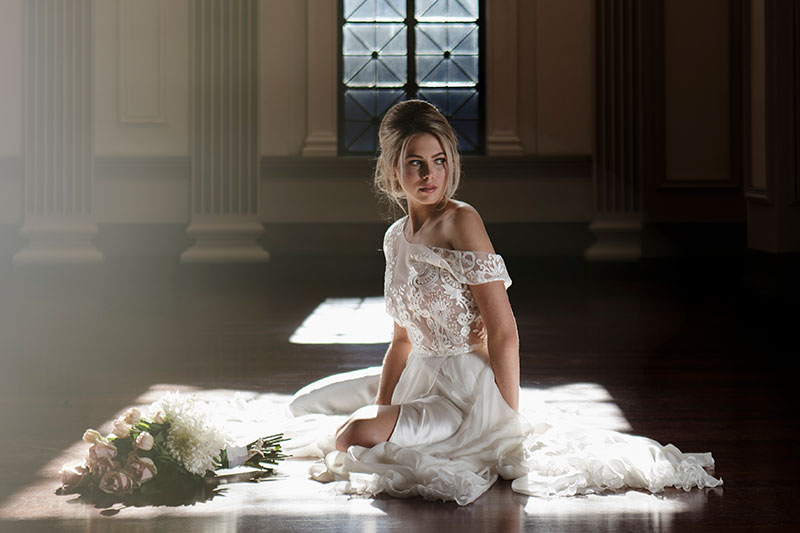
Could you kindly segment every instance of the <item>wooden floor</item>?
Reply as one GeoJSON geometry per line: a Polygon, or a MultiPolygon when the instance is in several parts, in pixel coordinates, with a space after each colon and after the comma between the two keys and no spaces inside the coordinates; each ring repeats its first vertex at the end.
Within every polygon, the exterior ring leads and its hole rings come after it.
{"type": "Polygon", "coordinates": [[[500,482],[471,506],[380,497],[373,500],[336,496],[306,477],[307,462],[286,460],[277,479],[265,482],[230,484],[185,505],[102,506],[55,493],[59,463],[80,456],[86,447],[78,441],[85,427],[103,427],[128,405],[151,399],[166,388],[220,389],[287,395],[306,383],[332,373],[379,364],[384,345],[293,344],[287,339],[325,298],[380,296],[381,282],[375,275],[366,281],[303,281],[315,272],[293,277],[291,265],[264,266],[259,269],[189,269],[177,266],[107,267],[89,270],[0,271],[0,531],[81,530],[250,531],[789,531],[800,526],[798,467],[800,432],[797,374],[790,361],[797,357],[798,302],[777,290],[768,272],[749,273],[741,264],[691,264],[606,271],[578,265],[545,269],[509,260],[515,283],[509,292],[521,332],[523,387],[543,394],[582,382],[609,394],[606,402],[634,432],[676,445],[684,451],[712,451],[725,487],[688,492],[670,490],[656,496],[637,492],[557,500],[540,500],[513,495],[508,482],[500,482]]]}

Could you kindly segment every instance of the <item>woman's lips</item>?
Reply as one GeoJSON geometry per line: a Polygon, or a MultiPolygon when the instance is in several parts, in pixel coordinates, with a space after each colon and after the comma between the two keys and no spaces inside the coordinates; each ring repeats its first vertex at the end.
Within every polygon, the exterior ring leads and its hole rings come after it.
{"type": "Polygon", "coordinates": [[[436,186],[429,186],[425,187],[421,187],[419,190],[423,192],[428,193],[434,192],[437,188],[436,186]]]}

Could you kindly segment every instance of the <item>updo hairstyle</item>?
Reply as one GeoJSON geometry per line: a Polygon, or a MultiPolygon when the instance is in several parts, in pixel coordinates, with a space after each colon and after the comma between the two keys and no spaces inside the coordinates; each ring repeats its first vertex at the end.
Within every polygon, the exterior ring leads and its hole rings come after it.
{"type": "Polygon", "coordinates": [[[405,159],[409,143],[415,136],[427,133],[435,136],[443,148],[446,156],[446,169],[447,183],[443,198],[443,203],[453,197],[459,185],[460,179],[460,156],[457,149],[457,139],[448,121],[433,104],[420,100],[409,100],[398,103],[388,110],[380,123],[379,132],[380,151],[374,177],[374,185],[377,191],[405,210],[404,200],[405,195],[395,174],[402,172],[402,163],[405,159]]]}

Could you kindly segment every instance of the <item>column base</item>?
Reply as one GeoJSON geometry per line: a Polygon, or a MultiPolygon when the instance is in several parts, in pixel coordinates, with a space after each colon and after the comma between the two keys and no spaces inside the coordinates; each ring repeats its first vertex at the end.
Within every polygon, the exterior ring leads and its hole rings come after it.
{"type": "Polygon", "coordinates": [[[244,263],[265,262],[269,260],[269,253],[260,246],[256,241],[263,232],[263,227],[259,222],[237,221],[207,221],[192,223],[187,229],[187,234],[197,242],[181,255],[180,260],[184,263],[244,263]]]}
{"type": "Polygon", "coordinates": [[[496,133],[489,136],[487,140],[487,153],[490,155],[523,155],[524,149],[521,140],[518,135],[511,133],[496,133]]]}
{"type": "Polygon", "coordinates": [[[642,250],[641,239],[642,225],[639,220],[604,220],[593,222],[588,229],[596,236],[597,240],[585,253],[585,258],[590,261],[636,261],[642,258],[642,250]]]}
{"type": "Polygon", "coordinates": [[[338,144],[337,137],[332,134],[316,134],[308,137],[305,142],[302,151],[302,156],[334,156],[338,155],[338,144]]]}
{"type": "Polygon", "coordinates": [[[19,233],[29,240],[29,245],[13,256],[12,261],[14,265],[54,265],[69,264],[80,265],[98,264],[104,262],[104,256],[91,242],[98,232],[96,224],[89,222],[70,220],[66,218],[49,217],[45,220],[38,220],[26,221],[19,233]]]}

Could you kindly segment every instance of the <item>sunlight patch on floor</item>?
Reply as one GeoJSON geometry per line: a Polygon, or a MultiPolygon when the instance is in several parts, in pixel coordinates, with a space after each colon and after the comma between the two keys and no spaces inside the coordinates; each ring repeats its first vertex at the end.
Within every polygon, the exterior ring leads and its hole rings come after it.
{"type": "MultiPolygon", "coordinates": [[[[43,466],[30,483],[2,503],[0,519],[20,520],[39,519],[90,520],[112,515],[127,519],[145,519],[159,517],[213,518],[226,523],[234,516],[276,514],[285,516],[322,515],[351,516],[379,518],[386,514],[387,501],[343,496],[335,493],[333,486],[318,483],[308,478],[308,468],[315,460],[306,458],[289,459],[279,465],[277,477],[257,483],[236,483],[220,486],[218,494],[208,500],[176,507],[158,506],[128,507],[118,504],[105,510],[78,499],[78,495],[58,496],[53,493],[59,484],[58,471],[64,463],[79,460],[86,452],[88,445],[79,440],[43,466]]],[[[672,492],[665,496],[637,492],[569,498],[541,499],[514,494],[506,486],[492,490],[476,502],[502,500],[502,505],[509,506],[526,515],[554,517],[597,514],[624,516],[628,514],[651,514],[655,524],[668,523],[668,515],[702,506],[708,491],[672,492]]],[[[525,387],[521,392],[521,410],[531,421],[570,422],[617,430],[629,430],[630,426],[606,389],[596,383],[574,383],[548,388],[525,387]]],[[[215,405],[217,414],[253,433],[272,434],[288,428],[286,410],[292,396],[284,394],[224,389],[203,389],[175,384],[155,384],[133,402],[147,413],[147,407],[171,391],[193,394],[215,405]],[[254,416],[260,416],[263,422],[253,423],[254,416]]],[[[107,434],[119,412],[95,429],[107,434]]],[[[74,428],[77,440],[85,428],[74,428]]],[[[405,505],[397,501],[387,505],[405,505]]]]}
{"type": "Polygon", "coordinates": [[[528,498],[524,505],[524,510],[527,515],[553,517],[563,516],[565,518],[578,515],[607,515],[604,525],[613,526],[615,521],[614,517],[619,516],[618,528],[624,529],[624,516],[632,514],[651,514],[650,525],[657,528],[669,525],[673,514],[701,509],[707,502],[709,493],[717,489],[688,491],[673,490],[660,494],[652,494],[633,490],[625,492],[562,498],[528,498]]]}
{"type": "Polygon", "coordinates": [[[572,383],[545,388],[522,387],[520,391],[520,411],[531,422],[545,421],[552,424],[567,421],[585,426],[627,432],[633,429],[621,410],[605,387],[596,383],[572,383]]]}
{"type": "Polygon", "coordinates": [[[377,344],[390,342],[392,333],[392,320],[385,311],[383,297],[368,297],[366,298],[330,298],[323,301],[304,321],[290,337],[290,342],[296,344],[377,344]]]}

